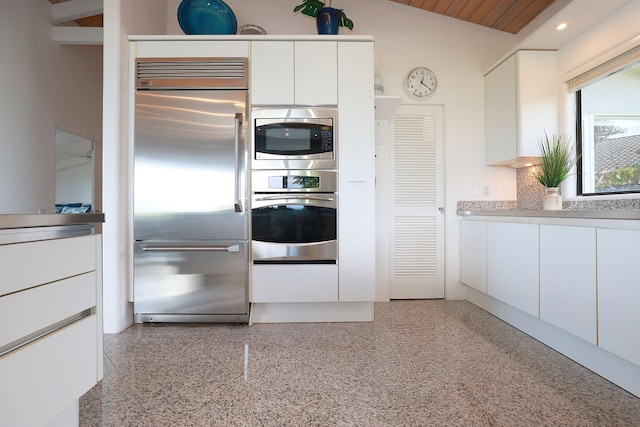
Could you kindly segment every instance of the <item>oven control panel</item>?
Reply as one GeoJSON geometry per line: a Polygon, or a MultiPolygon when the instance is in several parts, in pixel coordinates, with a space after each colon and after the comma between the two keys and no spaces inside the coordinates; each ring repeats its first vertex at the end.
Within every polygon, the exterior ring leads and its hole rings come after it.
{"type": "Polygon", "coordinates": [[[311,192],[334,193],[337,191],[337,172],[333,170],[261,170],[252,172],[252,193],[293,192],[311,192]]]}

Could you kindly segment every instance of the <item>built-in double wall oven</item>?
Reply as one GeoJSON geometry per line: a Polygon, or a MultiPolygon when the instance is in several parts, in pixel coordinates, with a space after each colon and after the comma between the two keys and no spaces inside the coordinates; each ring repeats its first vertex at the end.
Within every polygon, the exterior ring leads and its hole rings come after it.
{"type": "Polygon", "coordinates": [[[257,109],[253,111],[251,227],[252,260],[254,264],[336,264],[338,259],[338,247],[337,238],[338,222],[337,161],[336,156],[337,110],[329,108],[278,108],[274,109],[257,109]]]}

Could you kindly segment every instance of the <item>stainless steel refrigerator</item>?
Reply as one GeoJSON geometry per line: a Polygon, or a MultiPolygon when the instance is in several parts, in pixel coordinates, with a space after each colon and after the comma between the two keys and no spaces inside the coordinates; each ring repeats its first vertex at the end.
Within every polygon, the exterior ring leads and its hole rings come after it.
{"type": "Polygon", "coordinates": [[[247,322],[249,317],[248,282],[247,142],[247,60],[243,58],[169,59],[137,59],[134,136],[134,310],[137,322],[247,322]]]}

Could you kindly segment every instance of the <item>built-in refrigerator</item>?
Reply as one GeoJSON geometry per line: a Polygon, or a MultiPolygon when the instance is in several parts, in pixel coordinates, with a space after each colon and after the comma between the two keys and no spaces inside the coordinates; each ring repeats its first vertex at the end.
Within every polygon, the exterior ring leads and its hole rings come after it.
{"type": "Polygon", "coordinates": [[[134,126],[133,205],[134,255],[133,266],[134,310],[137,322],[247,322],[249,318],[248,283],[247,141],[247,60],[243,58],[161,59],[137,59],[134,126]]]}

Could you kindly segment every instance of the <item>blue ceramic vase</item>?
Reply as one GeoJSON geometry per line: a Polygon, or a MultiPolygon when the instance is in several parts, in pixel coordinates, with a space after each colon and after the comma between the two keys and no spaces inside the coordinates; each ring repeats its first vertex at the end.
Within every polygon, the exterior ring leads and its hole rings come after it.
{"type": "Polygon", "coordinates": [[[183,31],[188,35],[214,35],[235,34],[237,30],[237,21],[235,15],[229,6],[223,0],[182,0],[178,8],[177,16],[179,24],[183,31]]]}
{"type": "Polygon", "coordinates": [[[338,34],[339,30],[340,19],[339,10],[331,7],[323,7],[319,12],[316,18],[317,24],[317,28],[318,34],[338,34]]]}

